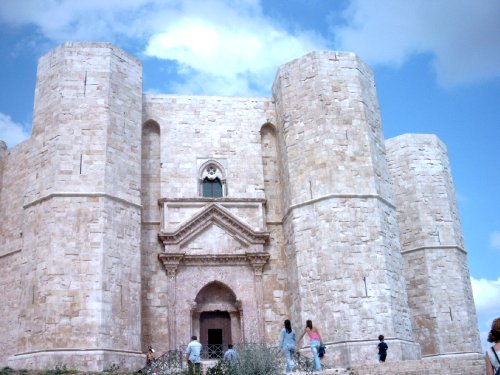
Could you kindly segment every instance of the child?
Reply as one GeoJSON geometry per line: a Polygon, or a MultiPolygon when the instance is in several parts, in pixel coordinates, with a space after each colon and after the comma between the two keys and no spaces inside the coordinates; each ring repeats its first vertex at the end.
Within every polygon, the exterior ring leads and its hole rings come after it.
{"type": "Polygon", "coordinates": [[[388,346],[384,341],[384,337],[383,335],[379,335],[378,338],[380,342],[377,346],[378,348],[379,362],[385,362],[387,355],[388,346]]]}
{"type": "Polygon", "coordinates": [[[154,356],[155,350],[151,347],[153,346],[148,346],[148,350],[146,358],[146,366],[151,366],[155,361],[156,360],[154,356]]]}

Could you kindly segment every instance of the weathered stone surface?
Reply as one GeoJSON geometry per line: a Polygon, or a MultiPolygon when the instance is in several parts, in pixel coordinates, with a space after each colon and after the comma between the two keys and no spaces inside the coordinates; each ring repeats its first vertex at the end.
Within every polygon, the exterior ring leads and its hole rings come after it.
{"type": "Polygon", "coordinates": [[[142,93],[142,64],[113,45],[104,43],[66,43],[39,60],[32,138],[10,150],[0,143],[0,289],[5,300],[0,309],[0,362],[18,368],[49,368],[61,365],[95,371],[118,365],[135,370],[142,365],[146,346],[152,344],[159,352],[183,346],[194,333],[206,344],[215,342],[219,331],[224,346],[231,342],[276,341],[284,319],[290,319],[298,332],[308,318],[318,325],[329,351],[326,360],[342,368],[372,362],[377,335],[384,333],[394,360],[416,360],[422,355],[463,357],[480,350],[465,251],[445,146],[434,136],[407,135],[384,142],[373,76],[369,68],[352,53],[314,52],[280,67],[273,88],[273,98],[198,97],[142,93]],[[221,197],[203,197],[204,186],[220,187],[221,197]]]}
{"type": "Polygon", "coordinates": [[[404,267],[415,338],[421,345],[423,355],[432,355],[439,353],[469,352],[477,349],[480,345],[476,329],[477,321],[469,275],[465,248],[446,148],[444,144],[434,135],[403,135],[387,141],[389,168],[393,177],[395,194],[398,210],[398,220],[401,231],[401,251],[405,260],[404,267]]]}

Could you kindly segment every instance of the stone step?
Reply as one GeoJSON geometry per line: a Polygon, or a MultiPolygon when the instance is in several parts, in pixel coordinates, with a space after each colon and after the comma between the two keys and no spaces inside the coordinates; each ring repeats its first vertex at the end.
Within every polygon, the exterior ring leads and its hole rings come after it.
{"type": "MultiPolygon", "coordinates": [[[[354,366],[350,368],[333,367],[324,369],[324,371],[312,373],[305,371],[296,371],[291,374],[304,375],[309,375],[313,374],[324,375],[484,375],[486,372],[484,358],[479,355],[471,358],[457,357],[443,357],[432,359],[413,360],[394,362],[389,361],[385,363],[375,363],[367,365],[354,366]]],[[[208,368],[216,364],[218,360],[202,360],[204,374],[208,368]]]]}

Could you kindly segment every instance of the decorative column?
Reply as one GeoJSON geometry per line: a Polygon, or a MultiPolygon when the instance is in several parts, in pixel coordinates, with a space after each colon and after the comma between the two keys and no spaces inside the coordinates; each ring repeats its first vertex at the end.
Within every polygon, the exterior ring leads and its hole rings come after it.
{"type": "Polygon", "coordinates": [[[167,308],[168,320],[169,342],[169,349],[171,350],[175,349],[176,343],[177,341],[175,315],[176,289],[176,272],[180,262],[185,254],[159,254],[158,257],[165,269],[167,274],[167,308]]]}
{"type": "Polygon", "coordinates": [[[191,330],[190,331],[190,335],[195,335],[199,338],[201,337],[200,324],[200,320],[201,312],[198,305],[194,300],[191,304],[190,313],[191,320],[190,321],[191,330]]]}
{"type": "Polygon", "coordinates": [[[258,338],[260,342],[264,342],[264,327],[263,304],[263,277],[262,279],[264,265],[266,264],[270,256],[266,253],[260,253],[256,254],[247,254],[247,257],[252,266],[254,270],[254,277],[255,293],[257,312],[257,328],[258,338]]]}
{"type": "Polygon", "coordinates": [[[241,300],[237,300],[235,306],[237,309],[240,321],[240,343],[242,343],[246,342],[245,338],[245,334],[244,317],[242,305],[241,300]]]}
{"type": "Polygon", "coordinates": [[[240,327],[238,320],[239,320],[238,312],[236,310],[234,311],[229,311],[230,318],[231,332],[231,338],[232,344],[239,343],[241,342],[241,338],[240,327]]]}

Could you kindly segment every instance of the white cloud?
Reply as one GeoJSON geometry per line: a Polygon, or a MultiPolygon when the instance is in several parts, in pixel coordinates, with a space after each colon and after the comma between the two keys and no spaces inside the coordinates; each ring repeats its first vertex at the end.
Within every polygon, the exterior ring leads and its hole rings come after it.
{"type": "Polygon", "coordinates": [[[500,317],[500,277],[496,280],[490,280],[482,278],[478,279],[471,277],[471,281],[477,314],[481,339],[483,348],[487,348],[488,344],[486,341],[487,336],[490,329],[492,320],[495,318],[500,317]]]}
{"type": "Polygon", "coordinates": [[[500,233],[499,231],[495,231],[491,233],[490,238],[490,245],[492,249],[500,250],[500,233]]]}
{"type": "Polygon", "coordinates": [[[315,38],[308,32],[293,35],[275,26],[265,18],[239,13],[232,8],[217,9],[217,13],[205,13],[203,18],[195,14],[182,17],[167,25],[163,31],[151,37],[145,51],[146,55],[168,60],[175,60],[179,65],[179,73],[187,79],[185,88],[199,87],[197,91],[207,94],[231,94],[246,95],[260,92],[269,91],[278,66],[313,50],[322,48],[321,38],[315,38]],[[226,15],[223,23],[220,19],[220,13],[226,15]]]}
{"type": "Polygon", "coordinates": [[[471,277],[471,280],[474,298],[477,311],[482,314],[489,314],[500,313],[500,277],[496,280],[490,280],[482,278],[478,279],[471,277]]]}
{"type": "Polygon", "coordinates": [[[112,41],[121,35],[129,37],[140,37],[152,25],[159,15],[163,14],[162,10],[167,8],[178,1],[128,0],[88,0],[84,1],[62,0],[55,1],[51,0],[2,0],[0,4],[0,20],[15,26],[21,26],[29,24],[35,25],[45,37],[56,42],[81,40],[112,41]]]}
{"type": "MultiPolygon", "coordinates": [[[[276,21],[265,16],[258,0],[88,0],[84,1],[62,0],[2,0],[0,4],[0,22],[16,25],[34,25],[42,36],[57,43],[70,40],[111,41],[125,46],[132,41],[148,44],[145,50],[148,55],[177,62],[181,73],[188,71],[206,75],[204,90],[208,92],[211,76],[216,82],[232,79],[236,85],[247,79],[249,87],[269,86],[277,66],[314,49],[325,49],[327,43],[320,34],[297,29],[292,33],[276,21]]],[[[482,0],[480,7],[475,0],[404,1],[396,0],[350,0],[343,16],[343,21],[332,26],[335,48],[354,51],[371,64],[401,65],[416,53],[430,54],[440,83],[445,86],[475,82],[500,76],[500,2],[496,0],[482,0]]],[[[196,86],[186,73],[186,88],[196,86]]],[[[338,15],[331,18],[339,21],[338,15]]]]}
{"type": "Polygon", "coordinates": [[[4,114],[0,112],[0,140],[5,141],[8,147],[12,147],[21,142],[29,138],[31,134],[25,129],[29,129],[29,126],[20,124],[13,121],[10,116],[4,114]]]}
{"type": "Polygon", "coordinates": [[[319,34],[298,29],[292,33],[288,31],[276,21],[265,17],[258,0],[105,0],[74,1],[70,0],[5,0],[0,3],[0,20],[15,25],[34,24],[43,36],[55,42],[89,40],[119,42],[123,47],[133,41],[148,56],[175,62],[178,73],[184,81],[175,87],[183,93],[187,92],[208,94],[241,95],[268,93],[278,66],[283,63],[316,49],[325,49],[326,42],[319,34]]]}
{"type": "MultiPolygon", "coordinates": [[[[258,96],[261,92],[251,87],[247,78],[242,76],[232,77],[226,77],[193,71],[190,73],[186,73],[186,80],[180,83],[173,83],[169,85],[172,91],[181,94],[211,95],[228,96],[236,96],[243,95],[258,96]]],[[[268,85],[267,89],[269,89],[271,85],[268,85]]]]}
{"type": "Polygon", "coordinates": [[[233,2],[212,0],[199,3],[186,2],[181,15],[163,27],[161,31],[151,36],[145,49],[145,55],[177,62],[178,72],[186,81],[176,88],[182,92],[193,92],[207,94],[242,95],[252,95],[270,91],[274,76],[279,65],[316,49],[324,49],[326,43],[322,37],[310,31],[299,30],[293,33],[262,15],[262,10],[257,1],[233,2]]]}
{"type": "Polygon", "coordinates": [[[370,64],[388,64],[399,66],[416,53],[431,53],[439,82],[444,86],[450,86],[475,82],[500,76],[500,2],[496,0],[483,0],[480,5],[474,0],[441,0],[437,1],[417,0],[410,1],[390,0],[352,0],[344,15],[346,23],[332,28],[335,35],[338,48],[355,51],[370,64]]]}

